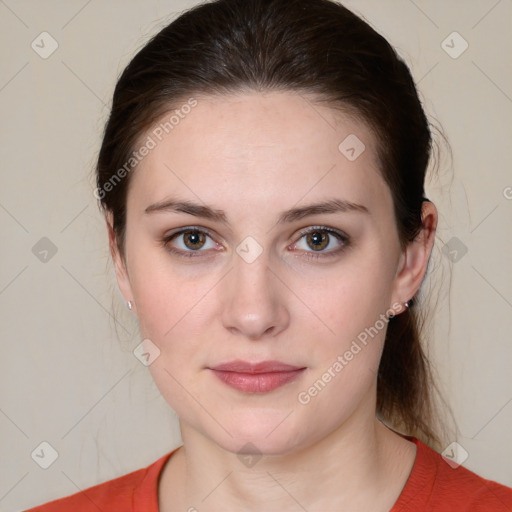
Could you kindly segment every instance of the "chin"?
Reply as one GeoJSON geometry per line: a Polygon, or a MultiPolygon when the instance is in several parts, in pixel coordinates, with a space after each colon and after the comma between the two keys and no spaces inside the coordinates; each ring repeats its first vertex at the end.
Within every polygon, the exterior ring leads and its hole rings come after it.
{"type": "Polygon", "coordinates": [[[231,421],[225,423],[225,427],[231,436],[223,430],[220,437],[218,429],[211,437],[220,447],[235,454],[270,455],[286,455],[298,449],[300,445],[307,444],[304,435],[305,429],[298,428],[292,418],[293,414],[286,418],[290,411],[274,411],[265,417],[265,413],[260,410],[259,419],[255,418],[239,417],[238,421],[232,417],[231,421]]]}
{"type": "Polygon", "coordinates": [[[274,456],[286,455],[292,453],[297,450],[297,446],[289,439],[276,439],[270,440],[264,435],[251,437],[247,436],[239,437],[234,437],[229,439],[215,440],[219,446],[225,450],[237,455],[274,456]]]}

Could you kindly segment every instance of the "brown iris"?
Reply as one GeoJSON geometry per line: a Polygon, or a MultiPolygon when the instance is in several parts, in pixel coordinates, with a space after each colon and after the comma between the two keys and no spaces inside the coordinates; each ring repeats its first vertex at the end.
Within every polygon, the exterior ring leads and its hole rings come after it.
{"type": "Polygon", "coordinates": [[[307,238],[306,238],[308,245],[316,251],[324,249],[328,244],[328,235],[319,231],[314,231],[307,234],[307,238]]]}
{"type": "Polygon", "coordinates": [[[183,237],[185,245],[190,249],[195,250],[200,249],[204,245],[206,238],[204,234],[198,231],[188,231],[183,233],[183,237]]]}

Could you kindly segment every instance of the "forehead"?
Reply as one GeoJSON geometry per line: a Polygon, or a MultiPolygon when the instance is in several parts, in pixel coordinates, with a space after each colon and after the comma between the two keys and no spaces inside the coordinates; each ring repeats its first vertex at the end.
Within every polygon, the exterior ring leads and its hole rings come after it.
{"type": "Polygon", "coordinates": [[[309,200],[338,191],[348,199],[359,202],[375,199],[387,187],[380,174],[375,137],[365,124],[324,104],[315,103],[313,97],[291,92],[254,93],[219,96],[198,96],[194,108],[186,109],[170,123],[173,112],[167,113],[144,135],[143,141],[150,137],[155,145],[138,166],[132,178],[130,193],[136,202],[157,201],[167,194],[182,191],[188,197],[198,197],[212,204],[225,199],[235,204],[242,191],[245,202],[253,200],[256,207],[259,201],[281,203],[285,194],[294,203],[307,194],[309,200]]]}

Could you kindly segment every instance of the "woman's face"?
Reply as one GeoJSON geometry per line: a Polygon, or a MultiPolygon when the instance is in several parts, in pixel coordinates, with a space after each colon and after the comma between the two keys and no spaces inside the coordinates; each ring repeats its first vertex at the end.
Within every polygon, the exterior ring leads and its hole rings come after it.
{"type": "Polygon", "coordinates": [[[364,125],[329,108],[311,102],[313,98],[287,92],[273,92],[197,98],[197,104],[167,133],[156,125],[148,134],[155,143],[133,173],[128,194],[125,248],[126,268],[116,263],[119,284],[125,298],[133,301],[144,345],[154,360],[148,367],[163,396],[180,417],[183,433],[194,431],[235,453],[250,442],[262,453],[287,453],[312,444],[343,426],[362,426],[375,417],[376,376],[389,315],[402,312],[401,303],[412,297],[419,283],[406,275],[393,212],[392,196],[378,169],[375,138],[364,125]],[[216,370],[222,363],[247,362],[248,368],[235,365],[216,370]],[[268,361],[296,368],[275,365],[249,366],[268,361]],[[313,206],[328,203],[329,208],[313,206]]]}

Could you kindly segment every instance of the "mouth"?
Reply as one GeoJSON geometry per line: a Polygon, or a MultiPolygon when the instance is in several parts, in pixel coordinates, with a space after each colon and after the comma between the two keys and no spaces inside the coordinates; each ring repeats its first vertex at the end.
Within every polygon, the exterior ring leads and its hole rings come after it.
{"type": "Polygon", "coordinates": [[[237,390],[249,393],[266,393],[272,391],[297,378],[307,369],[303,367],[294,366],[277,361],[265,361],[258,363],[253,363],[237,360],[218,365],[209,369],[215,376],[227,385],[237,390]]]}

